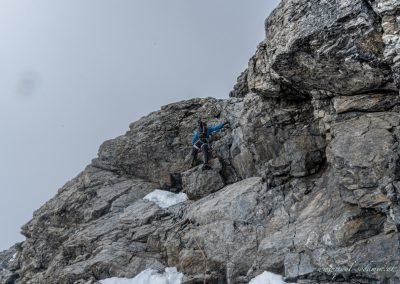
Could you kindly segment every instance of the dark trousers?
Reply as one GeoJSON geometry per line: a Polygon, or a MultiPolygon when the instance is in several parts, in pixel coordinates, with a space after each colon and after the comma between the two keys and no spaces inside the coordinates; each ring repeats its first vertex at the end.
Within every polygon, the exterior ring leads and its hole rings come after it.
{"type": "Polygon", "coordinates": [[[204,143],[199,140],[193,145],[195,145],[192,149],[192,154],[191,152],[192,158],[192,167],[197,158],[198,152],[203,152],[204,158],[204,164],[208,164],[209,157],[208,150],[208,143],[204,143]],[[198,148],[194,147],[197,146],[198,148]]]}

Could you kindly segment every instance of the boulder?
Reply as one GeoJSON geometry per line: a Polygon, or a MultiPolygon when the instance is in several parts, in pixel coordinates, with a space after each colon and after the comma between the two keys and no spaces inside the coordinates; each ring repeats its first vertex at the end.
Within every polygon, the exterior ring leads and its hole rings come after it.
{"type": "Polygon", "coordinates": [[[217,191],[222,188],[225,184],[223,179],[219,172],[222,170],[222,166],[218,159],[214,159],[209,161],[211,169],[207,170],[206,169],[202,169],[202,165],[201,165],[182,173],[182,180],[183,192],[186,193],[189,199],[196,200],[204,197],[212,193],[217,191]]]}

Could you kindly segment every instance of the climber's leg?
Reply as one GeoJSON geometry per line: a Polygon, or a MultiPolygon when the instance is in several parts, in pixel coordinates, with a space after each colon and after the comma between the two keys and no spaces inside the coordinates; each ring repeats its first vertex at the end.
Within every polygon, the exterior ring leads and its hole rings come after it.
{"type": "Polygon", "coordinates": [[[198,149],[197,150],[194,146],[192,149],[191,156],[191,167],[194,167],[195,163],[197,159],[198,149]]]}
{"type": "Polygon", "coordinates": [[[208,144],[206,143],[202,145],[201,149],[203,153],[204,157],[204,167],[209,167],[208,163],[209,159],[208,146],[208,144]]]}

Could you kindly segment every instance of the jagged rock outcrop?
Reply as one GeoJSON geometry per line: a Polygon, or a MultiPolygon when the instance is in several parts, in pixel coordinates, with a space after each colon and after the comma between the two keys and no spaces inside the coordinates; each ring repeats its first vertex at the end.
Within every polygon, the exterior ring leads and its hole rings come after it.
{"type": "Polygon", "coordinates": [[[400,2],[384,0],[324,1],[284,0],[266,21],[266,39],[261,43],[228,99],[220,100],[210,98],[194,99],[168,105],[131,124],[126,134],[106,142],[100,147],[98,156],[82,173],[59,190],[56,196],[35,212],[32,220],[21,229],[27,240],[0,255],[0,283],[92,283],[111,276],[132,277],[147,268],[161,269],[172,265],[185,274],[184,283],[245,283],[265,270],[281,274],[292,283],[400,283],[400,248],[399,244],[400,212],[399,200],[400,190],[399,37],[400,2]],[[200,165],[189,170],[190,144],[197,117],[200,113],[211,124],[229,120],[231,125],[212,137],[212,170],[201,170],[200,165]],[[188,194],[190,200],[167,208],[161,208],[142,197],[157,188],[188,194]]]}
{"type": "Polygon", "coordinates": [[[234,89],[246,89],[269,96],[294,96],[305,93],[323,96],[331,94],[351,95],[372,92],[378,90],[393,91],[397,92],[399,83],[398,54],[399,46],[398,21],[399,2],[395,0],[369,1],[365,0],[315,1],[291,0],[281,2],[279,6],[266,21],[266,39],[260,44],[254,57],[250,60],[249,65],[246,86],[238,87],[234,89]]]}

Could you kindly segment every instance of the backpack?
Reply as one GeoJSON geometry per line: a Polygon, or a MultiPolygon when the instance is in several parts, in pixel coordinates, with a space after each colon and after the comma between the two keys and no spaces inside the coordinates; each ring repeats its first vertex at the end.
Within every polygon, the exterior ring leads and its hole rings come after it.
{"type": "Polygon", "coordinates": [[[200,121],[199,121],[197,133],[198,133],[198,138],[202,140],[208,138],[206,137],[207,135],[207,127],[204,127],[204,124],[200,121]]]}

